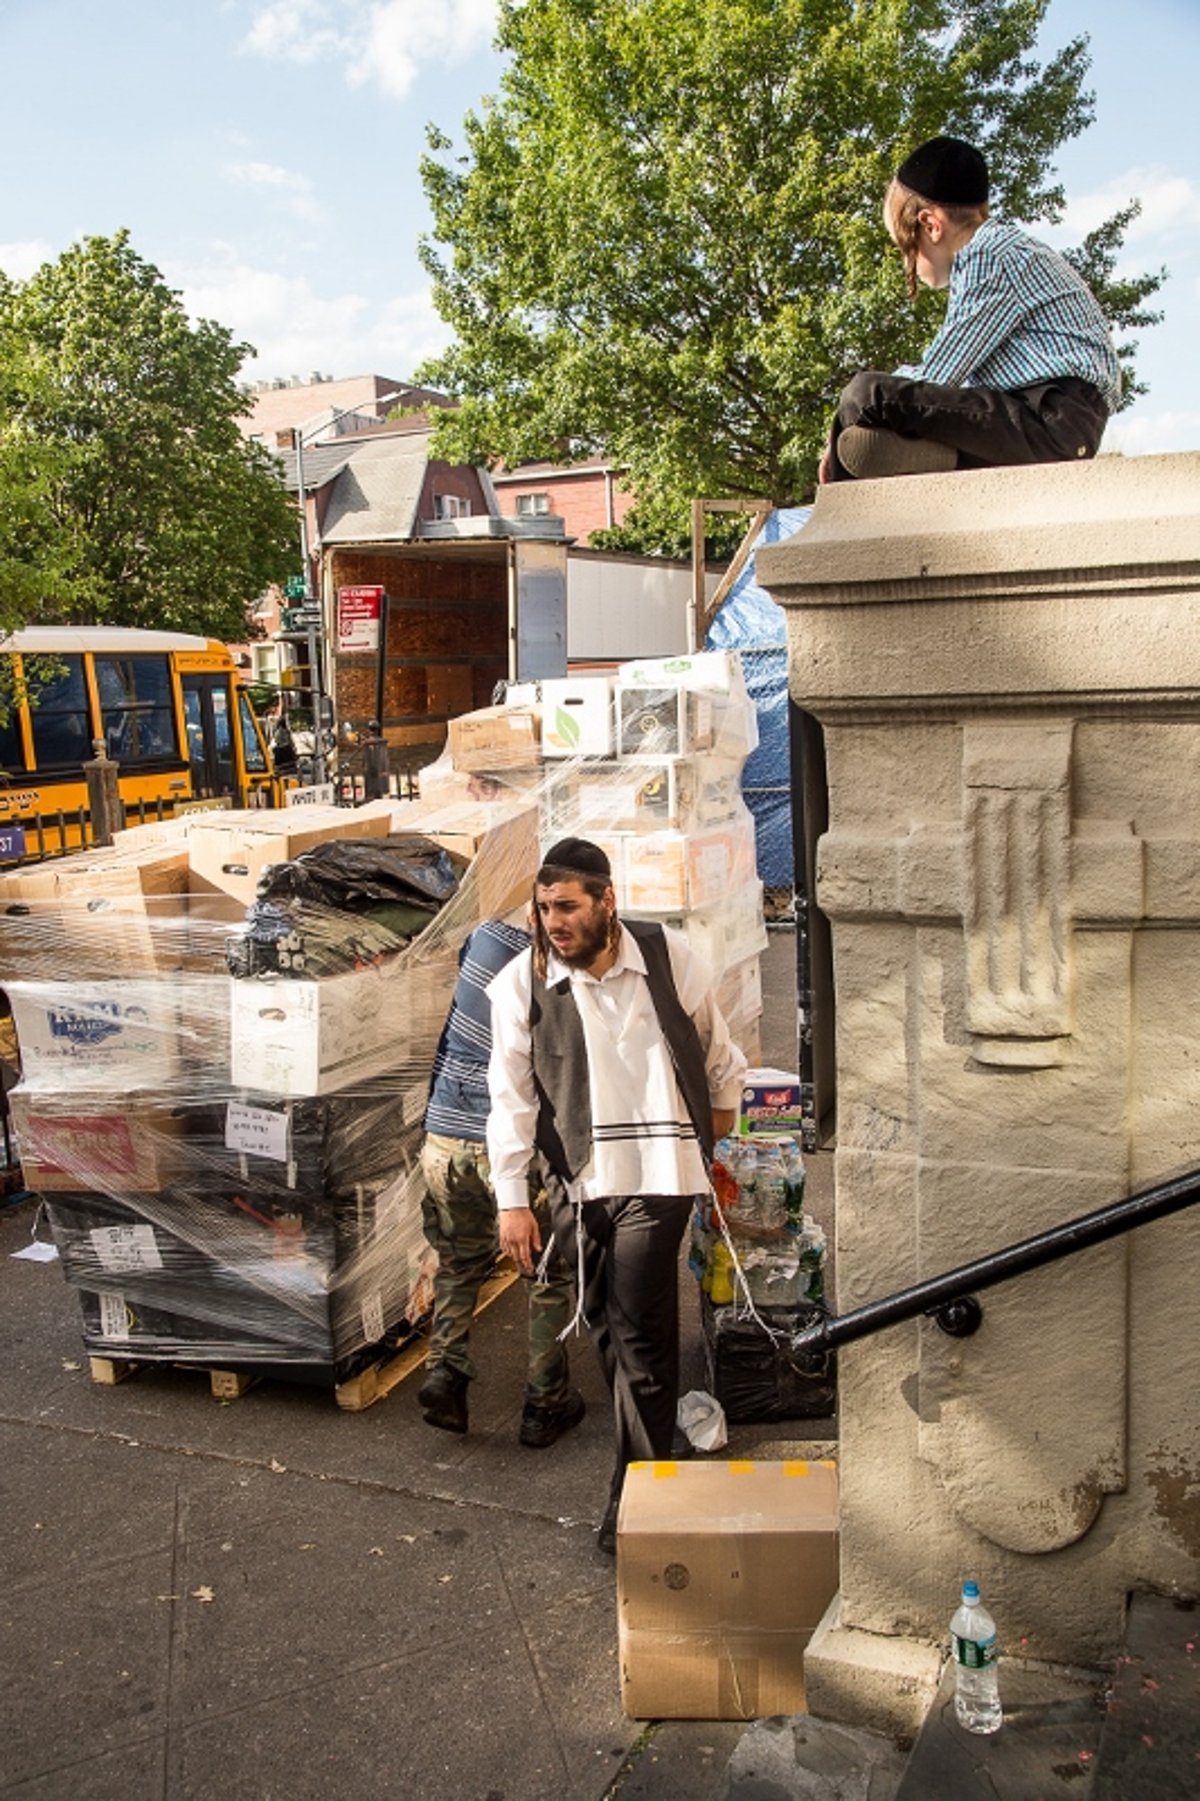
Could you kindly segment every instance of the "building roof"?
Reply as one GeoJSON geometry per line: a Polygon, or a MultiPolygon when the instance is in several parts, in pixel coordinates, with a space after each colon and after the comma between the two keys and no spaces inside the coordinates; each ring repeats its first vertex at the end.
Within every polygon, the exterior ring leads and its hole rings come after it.
{"type": "MultiPolygon", "coordinates": [[[[343,439],[332,443],[307,445],[303,451],[304,479],[306,492],[311,492],[324,486],[333,479],[350,460],[358,446],[352,439],[343,439]]],[[[276,452],[282,464],[284,485],[289,491],[298,492],[298,459],[294,449],[281,449],[276,452]]]]}
{"type": "Polygon", "coordinates": [[[523,463],[510,468],[498,468],[490,471],[493,483],[525,483],[590,474],[612,473],[617,474],[624,472],[622,467],[601,456],[594,456],[577,462],[567,463],[535,462],[523,463]]]}
{"type": "MultiPolygon", "coordinates": [[[[420,500],[428,464],[429,432],[368,439],[355,444],[340,472],[335,475],[321,533],[323,545],[370,541],[407,540],[415,535],[420,500]]],[[[304,476],[308,484],[307,456],[304,476]]]]}

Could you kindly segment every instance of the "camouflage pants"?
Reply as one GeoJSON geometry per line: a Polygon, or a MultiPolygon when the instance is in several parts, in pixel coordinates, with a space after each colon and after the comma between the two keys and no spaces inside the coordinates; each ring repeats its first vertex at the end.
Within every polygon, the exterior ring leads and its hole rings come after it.
{"type": "MultiPolygon", "coordinates": [[[[477,1374],[469,1353],[469,1334],[480,1288],[494,1266],[498,1247],[497,1208],[490,1185],[486,1150],[481,1144],[429,1134],[421,1150],[421,1166],[427,1189],[423,1201],[424,1236],[438,1253],[439,1265],[434,1281],[434,1305],[428,1360],[430,1368],[443,1363],[472,1379],[477,1374]]],[[[573,1275],[554,1250],[549,1258],[544,1283],[524,1276],[529,1301],[527,1396],[542,1402],[554,1402],[566,1395],[569,1359],[560,1337],[574,1313],[573,1275]]],[[[545,1242],[550,1232],[548,1208],[539,1190],[535,1200],[531,1181],[531,1199],[545,1242]]]]}

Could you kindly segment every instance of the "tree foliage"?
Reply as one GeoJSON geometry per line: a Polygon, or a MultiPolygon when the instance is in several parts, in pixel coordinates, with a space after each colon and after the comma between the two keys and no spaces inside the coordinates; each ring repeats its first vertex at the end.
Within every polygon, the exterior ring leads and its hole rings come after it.
{"type": "Polygon", "coordinates": [[[248,635],[247,608],[263,588],[296,565],[296,517],[269,452],[242,439],[236,422],[245,405],[234,378],[249,349],[214,321],[190,322],[178,296],[120,234],[86,238],[23,282],[0,285],[0,628],[26,623],[108,624],[189,630],[237,641],[248,635]]]}
{"type": "MultiPolygon", "coordinates": [[[[598,451],[625,463],[647,519],[695,494],[795,499],[811,489],[833,399],[854,371],[916,359],[936,328],[944,296],[905,300],[900,262],[884,233],[880,201],[895,165],[920,140],[945,131],[980,144],[992,169],[995,210],[1023,222],[1056,220],[1065,201],[1051,164],[1056,148],[1091,122],[1085,39],[1076,39],[1041,64],[1032,51],[1049,0],[501,0],[498,43],[510,55],[498,95],[464,120],[462,151],[434,130],[421,169],[435,224],[423,251],[440,313],[456,330],[456,343],[424,373],[461,397],[462,409],[438,422],[442,453],[479,460],[520,460],[598,451]]],[[[1149,323],[1142,304],[1162,277],[1115,283],[1111,269],[1128,211],[1094,234],[1081,255],[1117,328],[1149,323]]]]}

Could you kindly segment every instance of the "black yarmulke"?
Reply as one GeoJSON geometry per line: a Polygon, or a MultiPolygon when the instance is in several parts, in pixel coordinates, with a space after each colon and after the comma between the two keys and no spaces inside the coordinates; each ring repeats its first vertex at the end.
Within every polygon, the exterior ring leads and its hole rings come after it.
{"type": "Polygon", "coordinates": [[[582,875],[603,877],[606,881],[611,878],[611,866],[607,856],[600,847],[585,839],[572,836],[559,841],[546,852],[542,860],[542,869],[553,867],[568,870],[582,875]]]}
{"type": "Polygon", "coordinates": [[[987,203],[989,188],[988,170],[984,157],[974,146],[953,137],[938,136],[920,145],[900,166],[896,174],[897,182],[934,204],[977,205],[987,203]]]}

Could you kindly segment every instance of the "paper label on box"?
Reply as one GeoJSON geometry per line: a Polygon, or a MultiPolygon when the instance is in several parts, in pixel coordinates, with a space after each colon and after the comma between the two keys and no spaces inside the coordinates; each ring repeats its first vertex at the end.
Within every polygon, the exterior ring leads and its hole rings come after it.
{"type": "Polygon", "coordinates": [[[706,894],[710,892],[720,893],[728,873],[728,861],[724,844],[718,844],[706,848],[700,852],[697,858],[697,870],[701,886],[706,894]]]}
{"type": "Polygon", "coordinates": [[[230,1102],[227,1109],[225,1136],[226,1149],[260,1156],[284,1163],[289,1160],[289,1116],[286,1111],[254,1107],[238,1102],[230,1102]]]}
{"type": "Polygon", "coordinates": [[[106,1340],[126,1339],[130,1336],[127,1306],[123,1295],[105,1292],[98,1294],[101,1336],[106,1340]]]}
{"type": "Polygon", "coordinates": [[[160,1270],[163,1266],[153,1226],[149,1224],[135,1224],[93,1228],[89,1234],[96,1257],[102,1268],[113,1273],[125,1273],[152,1270],[160,1270]]]}
{"type": "Polygon", "coordinates": [[[385,1325],[382,1295],[378,1290],[363,1298],[361,1309],[361,1316],[364,1341],[368,1344],[373,1344],[384,1337],[385,1325]]]}

